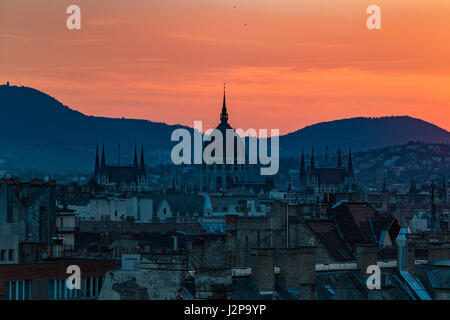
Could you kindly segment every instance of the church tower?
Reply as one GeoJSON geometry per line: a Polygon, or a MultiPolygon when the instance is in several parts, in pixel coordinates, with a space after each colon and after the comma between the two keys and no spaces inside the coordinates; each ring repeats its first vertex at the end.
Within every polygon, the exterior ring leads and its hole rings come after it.
{"type": "Polygon", "coordinates": [[[100,171],[104,170],[106,167],[105,152],[104,146],[103,144],[102,149],[101,165],[100,168],[101,170],[100,171]]]}
{"type": "Polygon", "coordinates": [[[310,170],[314,170],[315,166],[314,157],[314,149],[312,146],[312,152],[310,160],[310,170]]]}
{"type": "Polygon", "coordinates": [[[145,163],[144,158],[144,154],[143,143],[141,146],[141,151],[140,166],[140,170],[141,176],[145,176],[146,174],[145,163]]]}
{"type": "MultiPolygon", "coordinates": [[[[247,165],[239,164],[238,161],[238,144],[241,140],[233,137],[229,142],[233,144],[234,151],[232,155],[227,154],[227,130],[234,130],[228,122],[229,118],[226,101],[226,89],[224,84],[222,106],[220,116],[220,122],[215,129],[222,133],[223,150],[222,151],[223,163],[204,164],[203,167],[202,189],[207,192],[228,192],[233,190],[239,185],[241,185],[250,179],[251,173],[248,172],[249,169],[247,165]],[[227,163],[228,156],[233,156],[233,163],[227,163]]],[[[208,147],[211,141],[206,141],[203,146],[203,150],[208,147]]]]}
{"type": "Polygon", "coordinates": [[[99,169],[99,158],[98,149],[98,145],[97,143],[96,152],[95,163],[94,176],[98,175],[99,171],[100,167],[99,169]]]}
{"type": "Polygon", "coordinates": [[[337,167],[340,168],[342,167],[342,162],[341,153],[341,149],[339,146],[338,154],[338,158],[337,167]]]}
{"type": "Polygon", "coordinates": [[[349,150],[348,162],[347,171],[347,178],[349,178],[354,179],[354,175],[353,168],[352,160],[351,147],[349,150]]]}
{"type": "Polygon", "coordinates": [[[136,168],[140,167],[138,165],[137,151],[137,148],[135,144],[134,153],[134,157],[133,166],[136,168]]]}
{"type": "Polygon", "coordinates": [[[301,156],[300,165],[299,176],[300,180],[300,184],[301,186],[305,186],[306,182],[306,168],[305,166],[304,151],[302,146],[301,156]]]}
{"type": "Polygon", "coordinates": [[[228,124],[228,115],[226,105],[226,98],[225,89],[225,85],[224,85],[223,102],[222,111],[220,117],[221,123],[226,124],[228,124]]]}

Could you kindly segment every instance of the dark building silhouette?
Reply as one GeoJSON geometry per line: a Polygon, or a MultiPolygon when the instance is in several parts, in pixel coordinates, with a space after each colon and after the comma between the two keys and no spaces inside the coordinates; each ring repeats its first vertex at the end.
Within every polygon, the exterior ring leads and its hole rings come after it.
{"type": "Polygon", "coordinates": [[[342,164],[341,151],[339,148],[338,155],[337,167],[325,166],[316,166],[314,156],[314,149],[312,149],[309,168],[306,171],[303,148],[302,147],[302,151],[300,163],[300,178],[300,186],[317,186],[319,187],[323,185],[329,186],[332,185],[338,186],[342,184],[347,181],[354,179],[352,159],[350,149],[348,160],[348,164],[346,169],[342,164]]]}
{"type": "Polygon", "coordinates": [[[328,163],[328,157],[325,157],[325,162],[321,165],[317,165],[314,156],[314,149],[311,150],[311,155],[309,168],[306,167],[305,160],[305,156],[302,147],[302,151],[300,159],[299,180],[299,187],[298,191],[303,194],[310,195],[314,195],[318,198],[329,199],[330,195],[334,194],[333,199],[337,200],[341,199],[354,200],[363,200],[365,196],[363,191],[354,181],[353,163],[351,151],[350,149],[349,151],[347,167],[342,165],[342,153],[340,148],[337,155],[337,162],[336,166],[330,166],[328,163]]]}
{"type": "Polygon", "coordinates": [[[98,145],[97,147],[94,170],[94,176],[93,178],[97,184],[106,186],[119,188],[122,191],[144,191],[148,190],[147,178],[146,173],[143,146],[142,144],[141,149],[140,163],[138,163],[137,148],[135,145],[134,156],[134,160],[132,165],[121,165],[120,163],[116,165],[107,165],[105,151],[103,145],[102,152],[101,161],[99,164],[99,158],[98,145]]]}

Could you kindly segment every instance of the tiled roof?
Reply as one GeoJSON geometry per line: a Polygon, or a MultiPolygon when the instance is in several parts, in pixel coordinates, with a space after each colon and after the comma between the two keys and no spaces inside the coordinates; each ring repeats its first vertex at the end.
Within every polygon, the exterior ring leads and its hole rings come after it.
{"type": "Polygon", "coordinates": [[[332,214],[335,218],[339,227],[344,235],[345,239],[350,242],[363,242],[367,241],[372,242],[377,242],[379,239],[382,231],[389,230],[391,236],[394,240],[399,230],[399,226],[395,219],[389,214],[382,214],[375,210],[372,206],[365,202],[344,202],[332,208],[332,214]]]}
{"type": "Polygon", "coordinates": [[[330,220],[314,220],[312,221],[308,221],[307,223],[312,230],[317,236],[321,243],[324,245],[326,249],[335,261],[350,261],[355,259],[350,249],[342,238],[334,221],[330,220]]]}
{"type": "Polygon", "coordinates": [[[132,166],[108,166],[104,169],[108,177],[108,178],[110,182],[121,183],[126,183],[128,184],[133,182],[137,182],[137,179],[139,175],[139,168],[132,166]]]}
{"type": "Polygon", "coordinates": [[[319,184],[332,185],[339,185],[343,183],[344,183],[346,173],[345,168],[315,168],[312,173],[312,175],[317,177],[318,179],[319,184]]]}

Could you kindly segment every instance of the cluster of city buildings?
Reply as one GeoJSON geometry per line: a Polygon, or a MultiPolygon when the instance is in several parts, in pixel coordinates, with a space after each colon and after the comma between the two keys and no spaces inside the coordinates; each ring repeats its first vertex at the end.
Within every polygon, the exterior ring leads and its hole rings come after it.
{"type": "MultiPolygon", "coordinates": [[[[302,150],[294,178],[287,185],[276,186],[273,180],[260,176],[252,165],[208,165],[177,167],[168,179],[169,184],[158,188],[150,187],[142,146],[139,159],[136,147],[132,165],[107,165],[103,146],[101,157],[97,149],[92,179],[88,183],[60,185],[51,180],[22,181],[14,176],[0,180],[0,299],[18,300],[41,299],[246,299],[364,300],[391,299],[411,300],[450,299],[450,245],[448,221],[450,206],[447,181],[426,191],[420,190],[412,178],[410,190],[404,193],[393,192],[385,182],[378,191],[366,193],[359,184],[354,171],[351,150],[344,160],[339,150],[334,166],[327,161],[322,165],[316,164],[313,151],[308,162],[302,150]],[[81,288],[72,290],[66,285],[67,267],[77,265],[81,271],[81,288]],[[374,266],[380,273],[376,289],[367,284],[374,266]]],[[[230,128],[224,95],[219,131],[230,128]]]]}

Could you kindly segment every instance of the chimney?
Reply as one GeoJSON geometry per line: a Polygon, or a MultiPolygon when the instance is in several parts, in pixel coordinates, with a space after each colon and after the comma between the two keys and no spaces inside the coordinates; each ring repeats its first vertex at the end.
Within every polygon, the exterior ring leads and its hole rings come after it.
{"type": "Polygon", "coordinates": [[[407,272],[414,276],[415,274],[415,251],[416,247],[415,243],[412,243],[411,240],[410,240],[407,246],[407,272]]]}
{"type": "Polygon", "coordinates": [[[195,263],[195,278],[194,282],[195,290],[195,299],[205,300],[220,299],[230,299],[232,292],[232,285],[233,285],[231,269],[229,264],[227,251],[224,242],[220,241],[211,242],[205,241],[194,242],[192,253],[197,253],[197,258],[193,261],[199,261],[195,263]]]}
{"type": "Polygon", "coordinates": [[[248,217],[249,213],[249,210],[247,206],[244,206],[243,211],[243,213],[244,217],[248,217]]]}
{"type": "Polygon", "coordinates": [[[281,261],[281,278],[286,287],[291,288],[298,288],[300,289],[298,298],[302,300],[314,300],[315,282],[315,269],[316,257],[315,246],[301,246],[303,247],[287,248],[285,249],[281,261]]]}
{"type": "Polygon", "coordinates": [[[254,249],[252,255],[256,256],[256,259],[251,259],[256,262],[252,267],[251,277],[258,287],[260,291],[273,291],[275,283],[274,269],[275,257],[275,250],[272,248],[261,248],[259,249],[254,249]]]}
{"type": "Polygon", "coordinates": [[[410,232],[409,232],[408,228],[401,228],[396,240],[398,251],[397,266],[400,272],[401,271],[406,271],[408,268],[408,241],[407,237],[410,232]]]}
{"type": "Polygon", "coordinates": [[[176,252],[178,249],[178,238],[175,234],[175,236],[172,236],[173,240],[173,250],[176,252]]]}
{"type": "Polygon", "coordinates": [[[357,244],[356,253],[357,267],[362,276],[366,279],[368,278],[369,274],[366,273],[368,266],[373,265],[377,265],[378,252],[378,248],[375,244],[367,243],[362,244],[357,244]]]}
{"type": "Polygon", "coordinates": [[[447,247],[440,242],[431,242],[429,246],[428,255],[428,259],[429,261],[433,261],[443,259],[450,259],[450,248],[447,244],[447,247]]]}

